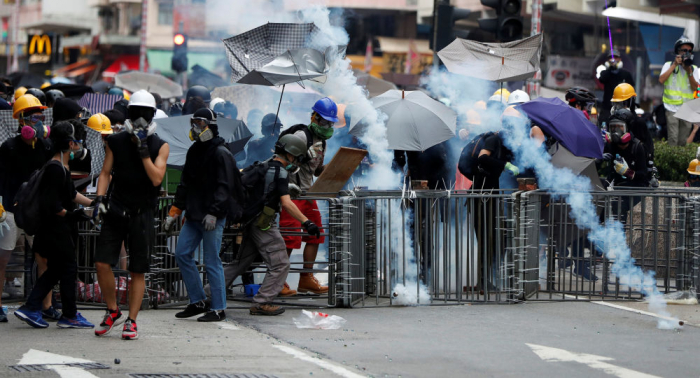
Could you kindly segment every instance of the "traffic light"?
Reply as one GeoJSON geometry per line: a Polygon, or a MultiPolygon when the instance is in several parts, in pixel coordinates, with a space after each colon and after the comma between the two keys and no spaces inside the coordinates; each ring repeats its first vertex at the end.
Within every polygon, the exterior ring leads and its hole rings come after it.
{"type": "Polygon", "coordinates": [[[480,29],[496,34],[497,39],[503,42],[507,42],[517,40],[522,38],[523,28],[523,20],[521,14],[522,0],[481,0],[481,4],[487,7],[493,8],[496,12],[497,18],[487,18],[478,20],[480,29]]]}
{"type": "Polygon", "coordinates": [[[437,22],[436,37],[437,47],[433,46],[434,42],[432,37],[430,40],[430,48],[434,51],[439,51],[451,43],[457,37],[458,31],[454,31],[455,21],[466,18],[471,12],[470,10],[457,8],[448,4],[440,3],[437,7],[437,22]]]}
{"type": "Polygon", "coordinates": [[[188,65],[187,50],[187,46],[188,38],[185,34],[181,33],[176,33],[173,38],[173,54],[171,62],[171,69],[179,73],[187,71],[188,65]]]}

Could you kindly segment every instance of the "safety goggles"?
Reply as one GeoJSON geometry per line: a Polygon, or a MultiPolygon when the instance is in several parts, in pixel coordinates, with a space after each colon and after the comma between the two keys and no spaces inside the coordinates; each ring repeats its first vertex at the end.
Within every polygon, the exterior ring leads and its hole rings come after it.
{"type": "Polygon", "coordinates": [[[128,116],[131,121],[135,121],[141,118],[145,119],[148,123],[152,120],[155,113],[153,109],[148,107],[136,106],[132,106],[128,108],[128,116]]]}
{"type": "Polygon", "coordinates": [[[190,122],[192,127],[199,128],[201,129],[209,126],[210,125],[210,121],[208,119],[199,117],[193,117],[190,122]]]}
{"type": "Polygon", "coordinates": [[[626,125],[623,123],[611,123],[609,126],[609,131],[612,133],[618,133],[622,134],[626,133],[626,125]]]}
{"type": "Polygon", "coordinates": [[[43,123],[45,120],[45,116],[44,114],[39,112],[40,113],[35,113],[22,117],[25,122],[28,123],[34,124],[40,121],[43,123]]]}

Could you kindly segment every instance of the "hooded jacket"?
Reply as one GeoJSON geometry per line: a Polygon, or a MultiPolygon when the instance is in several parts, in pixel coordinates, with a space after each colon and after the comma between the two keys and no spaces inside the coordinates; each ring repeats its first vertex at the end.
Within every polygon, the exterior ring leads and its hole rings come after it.
{"type": "Polygon", "coordinates": [[[196,142],[188,150],[180,184],[178,185],[175,197],[174,206],[186,211],[186,218],[193,221],[200,222],[209,214],[221,219],[227,216],[232,195],[236,196],[240,191],[241,186],[240,175],[236,167],[236,161],[226,146],[224,139],[218,136],[207,142],[196,142]]]}

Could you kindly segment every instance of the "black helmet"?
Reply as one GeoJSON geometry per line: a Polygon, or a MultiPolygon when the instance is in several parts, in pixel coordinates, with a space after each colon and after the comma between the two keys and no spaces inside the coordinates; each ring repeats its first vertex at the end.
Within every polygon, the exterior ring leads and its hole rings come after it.
{"type": "Polygon", "coordinates": [[[277,136],[280,132],[280,130],[283,126],[281,122],[277,116],[273,113],[269,113],[264,116],[261,122],[261,130],[264,136],[268,136],[273,135],[277,136]]]}
{"type": "Polygon", "coordinates": [[[53,107],[57,99],[62,98],[66,97],[65,96],[63,92],[57,89],[52,89],[47,91],[46,91],[45,95],[46,99],[46,106],[51,107],[53,107]]]}
{"type": "Polygon", "coordinates": [[[597,99],[594,94],[585,88],[581,87],[573,87],[568,89],[566,93],[565,98],[569,104],[569,105],[574,106],[578,104],[586,105],[596,103],[597,99]]]}
{"type": "Polygon", "coordinates": [[[292,134],[288,134],[283,136],[276,142],[275,147],[275,153],[280,154],[286,152],[293,156],[298,160],[302,160],[306,156],[307,150],[307,143],[299,137],[292,134]]]}
{"type": "Polygon", "coordinates": [[[688,38],[684,36],[683,36],[675,42],[674,47],[674,53],[677,54],[679,53],[680,46],[687,44],[691,45],[691,49],[694,49],[694,43],[688,38]]]}
{"type": "Polygon", "coordinates": [[[211,100],[211,96],[210,91],[205,87],[200,85],[195,85],[188,89],[186,96],[186,100],[190,99],[192,97],[201,97],[204,102],[209,103],[211,100]]]}
{"type": "Polygon", "coordinates": [[[45,93],[40,89],[36,88],[30,88],[24,93],[26,94],[30,94],[36,97],[42,104],[42,105],[46,106],[47,100],[45,93]]]}

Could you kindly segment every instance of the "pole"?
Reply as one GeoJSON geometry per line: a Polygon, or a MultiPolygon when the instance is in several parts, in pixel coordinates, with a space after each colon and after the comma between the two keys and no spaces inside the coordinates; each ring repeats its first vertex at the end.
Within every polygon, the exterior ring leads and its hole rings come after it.
{"type": "MultiPolygon", "coordinates": [[[[542,29],[541,23],[542,15],[542,8],[543,0],[532,0],[532,7],[531,30],[531,36],[541,33],[542,29]]],[[[540,87],[542,78],[542,74],[541,69],[538,69],[533,78],[527,79],[526,89],[532,100],[540,96],[540,87]]]]}
{"type": "Polygon", "coordinates": [[[276,124],[278,117],[280,109],[283,96],[286,84],[283,84],[277,111],[276,116],[275,122],[273,126],[273,129],[276,128],[276,124]]]}
{"type": "Polygon", "coordinates": [[[19,71],[18,54],[19,54],[18,41],[19,18],[20,8],[20,0],[15,0],[13,12],[12,23],[13,21],[12,30],[12,42],[13,46],[12,57],[12,62],[10,66],[8,66],[9,73],[15,72],[19,71]]]}
{"type": "Polygon", "coordinates": [[[433,17],[433,37],[432,35],[433,41],[433,69],[437,70],[439,65],[439,59],[437,53],[437,40],[438,18],[438,3],[442,0],[434,0],[433,17]]]}
{"type": "Polygon", "coordinates": [[[148,9],[148,0],[142,0],[142,13],[141,18],[140,43],[139,66],[139,71],[146,71],[146,53],[147,31],[148,9]]]}

